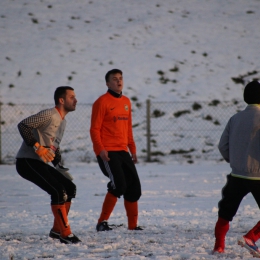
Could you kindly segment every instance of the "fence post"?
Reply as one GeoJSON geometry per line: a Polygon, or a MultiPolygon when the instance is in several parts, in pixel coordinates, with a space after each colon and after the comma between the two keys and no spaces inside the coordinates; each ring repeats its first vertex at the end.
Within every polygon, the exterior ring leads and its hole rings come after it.
{"type": "Polygon", "coordinates": [[[2,138],[2,134],[1,129],[2,131],[1,127],[2,123],[1,116],[2,103],[0,101],[0,164],[2,164],[2,141],[1,143],[2,138]]]}
{"type": "Polygon", "coordinates": [[[150,142],[151,137],[150,120],[150,100],[148,100],[150,99],[146,100],[146,123],[147,121],[146,126],[147,144],[147,162],[150,162],[151,160],[151,145],[150,147],[151,141],[150,142]]]}

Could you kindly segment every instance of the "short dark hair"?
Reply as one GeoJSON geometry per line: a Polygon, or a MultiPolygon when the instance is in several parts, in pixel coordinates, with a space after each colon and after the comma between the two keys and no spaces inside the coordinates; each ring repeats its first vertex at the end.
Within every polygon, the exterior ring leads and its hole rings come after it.
{"type": "Polygon", "coordinates": [[[119,74],[123,75],[123,72],[121,70],[117,69],[113,69],[109,71],[108,71],[105,76],[105,79],[107,83],[109,80],[109,76],[115,74],[119,73],[119,74]]]}
{"type": "Polygon", "coordinates": [[[244,101],[248,104],[260,104],[260,82],[256,80],[252,80],[254,81],[249,82],[246,86],[244,90],[244,101]]]}
{"type": "Polygon", "coordinates": [[[56,89],[54,93],[54,97],[55,105],[58,105],[59,103],[59,98],[65,98],[66,94],[66,91],[69,90],[75,90],[72,87],[68,86],[61,86],[57,88],[56,89]]]}

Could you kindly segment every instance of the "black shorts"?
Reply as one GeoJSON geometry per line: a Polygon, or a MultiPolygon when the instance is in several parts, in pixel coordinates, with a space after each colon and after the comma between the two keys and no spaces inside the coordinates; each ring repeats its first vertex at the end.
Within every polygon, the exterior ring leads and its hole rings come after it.
{"type": "Polygon", "coordinates": [[[100,156],[97,156],[97,158],[100,168],[104,175],[108,177],[110,181],[107,185],[108,191],[117,197],[123,196],[125,200],[132,202],[138,201],[141,196],[141,186],[138,174],[135,166],[129,153],[124,151],[109,151],[108,154],[110,161],[107,162],[102,160],[100,156]]]}
{"type": "Polygon", "coordinates": [[[225,186],[223,187],[222,192],[222,198],[219,202],[218,207],[219,205],[219,217],[223,218],[231,222],[236,213],[242,200],[248,193],[252,193],[253,196],[258,205],[259,209],[260,207],[260,180],[252,180],[235,177],[234,177],[230,174],[228,175],[227,176],[227,182],[225,186]]]}
{"type": "Polygon", "coordinates": [[[27,180],[32,182],[48,193],[51,197],[51,204],[54,205],[63,204],[65,201],[63,197],[67,195],[67,201],[71,201],[72,198],[75,198],[76,194],[76,185],[70,180],[65,177],[58,171],[53,167],[45,163],[38,160],[32,159],[22,158],[18,158],[16,162],[16,169],[20,176],[27,180]]]}

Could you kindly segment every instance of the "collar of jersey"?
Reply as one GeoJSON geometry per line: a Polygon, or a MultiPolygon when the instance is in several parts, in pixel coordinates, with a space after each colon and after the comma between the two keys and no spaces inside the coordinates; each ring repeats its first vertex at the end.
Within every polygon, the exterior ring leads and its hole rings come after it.
{"type": "Polygon", "coordinates": [[[63,118],[61,112],[57,106],[55,106],[56,109],[59,113],[63,121],[64,118],[64,116],[63,118]]]}
{"type": "Polygon", "coordinates": [[[108,89],[108,91],[106,92],[108,92],[112,95],[117,98],[120,98],[122,96],[122,92],[119,94],[110,89],[108,89]]]}

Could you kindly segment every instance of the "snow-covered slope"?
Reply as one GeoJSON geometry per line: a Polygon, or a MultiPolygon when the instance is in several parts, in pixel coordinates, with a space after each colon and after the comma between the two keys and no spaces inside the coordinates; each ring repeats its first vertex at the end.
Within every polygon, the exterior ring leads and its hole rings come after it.
{"type": "Polygon", "coordinates": [[[260,39],[260,0],[193,0],[189,1],[171,0],[160,1],[156,0],[127,0],[123,1],[113,0],[92,0],[88,1],[78,0],[73,1],[65,0],[50,1],[44,0],[1,0],[0,17],[0,43],[1,47],[0,58],[0,97],[2,103],[52,103],[54,89],[61,85],[70,85],[75,88],[79,102],[90,103],[106,90],[104,76],[107,71],[115,67],[124,70],[125,86],[124,93],[131,97],[137,97],[140,103],[149,97],[158,101],[224,99],[241,98],[243,86],[240,82],[259,77],[260,67],[259,63],[260,57],[259,47],[260,39]]]}

